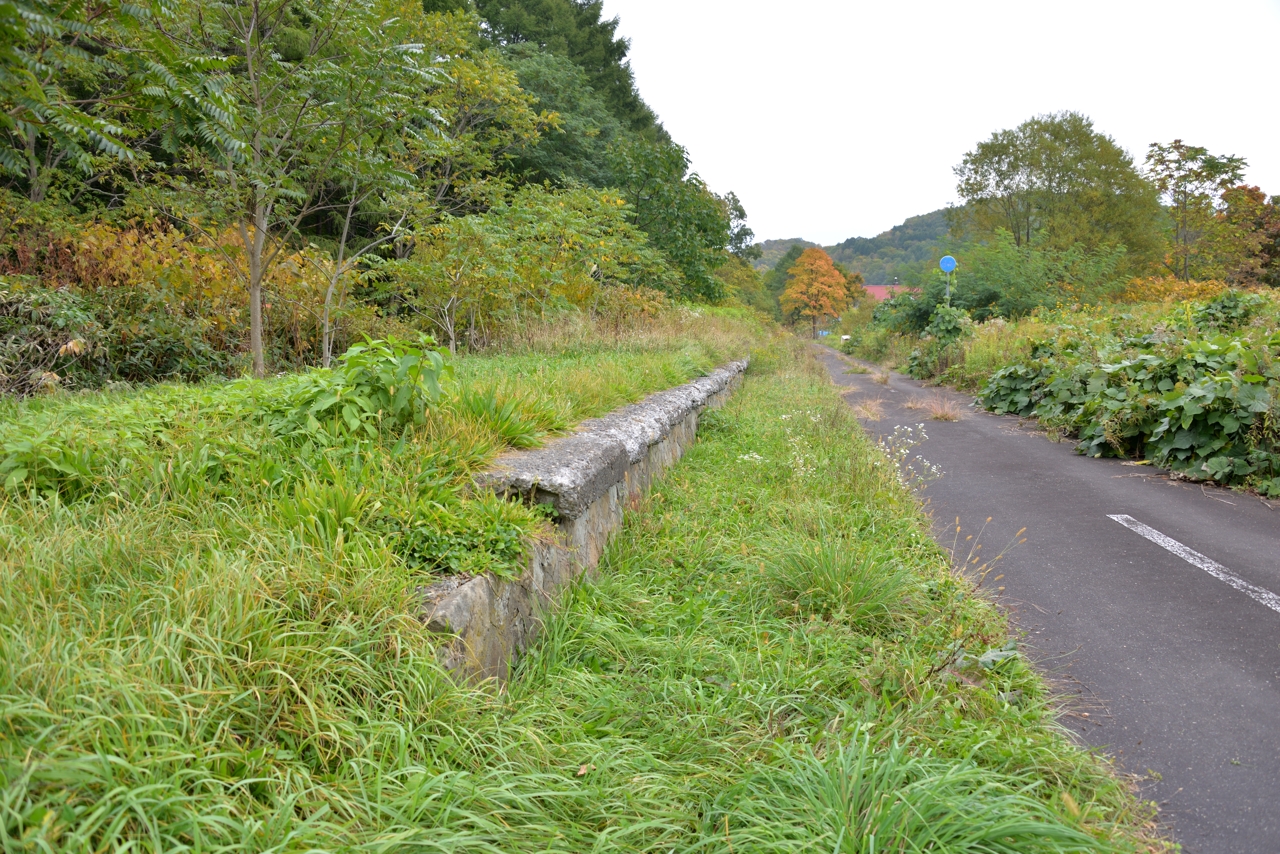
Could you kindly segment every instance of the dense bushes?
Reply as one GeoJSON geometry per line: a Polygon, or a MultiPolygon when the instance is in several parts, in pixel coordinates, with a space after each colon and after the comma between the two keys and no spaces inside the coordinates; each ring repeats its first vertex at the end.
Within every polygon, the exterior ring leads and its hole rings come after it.
{"type": "MultiPolygon", "coordinates": [[[[323,362],[324,312],[327,304],[331,345],[339,352],[365,337],[405,337],[427,332],[444,340],[452,351],[484,349],[507,336],[513,328],[577,313],[606,318],[617,328],[661,309],[681,292],[681,275],[630,221],[630,206],[616,193],[584,189],[558,190],[528,185],[483,213],[449,218],[418,233],[404,259],[369,260],[336,295],[329,292],[332,258],[312,245],[283,253],[265,279],[264,344],[272,369],[294,369],[323,362]]],[[[19,394],[60,386],[95,388],[112,381],[147,382],[234,374],[248,368],[249,316],[244,286],[244,258],[234,233],[188,233],[162,223],[112,225],[96,221],[76,231],[52,226],[28,227],[6,254],[0,250],[0,329],[0,389],[19,394]]]]}
{"type": "Polygon", "coordinates": [[[1170,340],[1157,333],[1104,345],[1095,351],[1075,340],[1038,346],[1031,359],[997,370],[980,393],[980,401],[995,412],[1037,416],[1047,425],[1061,427],[1079,436],[1078,450],[1093,456],[1116,455],[1140,457],[1199,479],[1255,487],[1265,494],[1280,496],[1280,371],[1274,361],[1280,335],[1274,335],[1262,347],[1226,334],[1197,339],[1178,336],[1170,340]]]}
{"type": "MultiPolygon", "coordinates": [[[[1105,247],[1091,251],[1077,245],[1061,251],[1015,244],[1008,232],[998,231],[991,243],[966,247],[964,265],[952,283],[949,305],[967,311],[977,322],[996,317],[1019,318],[1037,309],[1062,305],[1094,305],[1106,302],[1124,292],[1127,284],[1121,273],[1125,252],[1123,247],[1105,247]]],[[[876,324],[900,333],[923,333],[939,307],[947,303],[947,285],[940,277],[928,279],[918,291],[906,290],[878,305],[874,313],[876,324]]]]}
{"type": "Polygon", "coordinates": [[[1255,488],[1267,495],[1280,495],[1280,317],[1280,305],[1273,297],[1230,291],[1214,299],[1197,303],[1137,307],[1132,310],[1058,311],[989,331],[983,328],[952,355],[954,365],[922,369],[921,375],[962,382],[986,374],[978,399],[992,411],[1033,417],[1079,438],[1078,450],[1091,456],[1116,455],[1143,458],[1195,478],[1255,488]]]}
{"type": "Polygon", "coordinates": [[[66,290],[53,290],[25,282],[0,279],[0,392],[21,395],[61,387],[96,387],[111,381],[146,382],[161,379],[197,379],[211,374],[227,372],[235,362],[235,354],[215,349],[201,335],[202,323],[172,312],[168,303],[137,291],[121,291],[110,300],[66,290]]]}

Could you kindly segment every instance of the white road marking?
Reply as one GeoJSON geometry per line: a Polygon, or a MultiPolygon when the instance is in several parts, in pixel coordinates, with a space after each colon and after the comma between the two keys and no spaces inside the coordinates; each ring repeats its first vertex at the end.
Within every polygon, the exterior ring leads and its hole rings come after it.
{"type": "Polygon", "coordinates": [[[1280,613],[1280,595],[1247,582],[1220,564],[1127,515],[1109,515],[1110,518],[1229,585],[1276,612],[1280,613]]]}

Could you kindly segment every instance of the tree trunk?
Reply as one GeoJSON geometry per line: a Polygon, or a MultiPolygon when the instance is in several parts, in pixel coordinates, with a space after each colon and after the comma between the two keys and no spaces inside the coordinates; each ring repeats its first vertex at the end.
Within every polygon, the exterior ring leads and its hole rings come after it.
{"type": "Polygon", "coordinates": [[[326,296],[322,314],[322,367],[328,369],[331,364],[332,344],[331,321],[331,297],[335,286],[331,283],[329,290],[326,296]]]}
{"type": "Polygon", "coordinates": [[[441,320],[441,326],[448,338],[449,348],[451,355],[456,356],[457,350],[456,312],[457,304],[456,297],[451,296],[440,310],[441,320]]]}
{"type": "Polygon", "coordinates": [[[260,379],[265,377],[265,364],[263,334],[262,283],[264,276],[264,265],[267,212],[265,205],[259,199],[255,205],[253,220],[254,232],[251,239],[246,242],[250,281],[250,346],[253,362],[254,376],[260,379]]]}
{"type": "Polygon", "coordinates": [[[253,372],[255,377],[260,379],[265,376],[265,364],[263,342],[263,327],[261,289],[261,281],[259,276],[251,272],[250,295],[250,346],[253,362],[253,372]]]}
{"type": "Polygon", "coordinates": [[[27,161],[28,191],[28,198],[33,203],[39,203],[44,200],[48,185],[48,181],[41,172],[39,161],[36,154],[36,136],[34,128],[29,128],[24,142],[27,161]]]}

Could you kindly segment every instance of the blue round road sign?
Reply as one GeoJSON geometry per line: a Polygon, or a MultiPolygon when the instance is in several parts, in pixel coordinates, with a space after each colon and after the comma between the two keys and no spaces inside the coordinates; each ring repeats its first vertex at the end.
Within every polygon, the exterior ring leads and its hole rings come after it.
{"type": "Polygon", "coordinates": [[[949,255],[941,257],[939,264],[940,267],[943,272],[949,273],[955,270],[957,266],[957,262],[955,258],[949,255]]]}

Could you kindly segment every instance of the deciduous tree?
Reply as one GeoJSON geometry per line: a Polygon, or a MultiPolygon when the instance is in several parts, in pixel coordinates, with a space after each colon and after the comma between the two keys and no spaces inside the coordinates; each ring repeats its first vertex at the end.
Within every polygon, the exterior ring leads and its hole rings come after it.
{"type": "Polygon", "coordinates": [[[1090,119],[1078,113],[1066,112],[1035,117],[1010,130],[999,131],[967,153],[955,170],[958,192],[968,203],[954,212],[959,229],[989,239],[998,227],[1009,231],[1017,247],[1028,245],[1064,251],[1076,243],[1091,251],[1117,243],[1126,246],[1128,262],[1137,266],[1158,262],[1161,249],[1160,223],[1161,214],[1154,187],[1139,172],[1128,153],[1110,137],[1095,130],[1090,119]]]}
{"type": "Polygon", "coordinates": [[[848,300],[847,280],[824,251],[817,248],[809,248],[803,252],[789,272],[791,279],[782,296],[781,305],[785,312],[797,314],[810,320],[812,336],[816,339],[818,322],[823,318],[837,316],[846,307],[848,300]]]}
{"type": "Polygon", "coordinates": [[[500,44],[530,43],[570,59],[585,72],[591,87],[603,100],[615,117],[628,129],[654,139],[670,141],[653,111],[638,94],[627,56],[630,46],[628,40],[617,36],[618,18],[604,18],[602,0],[476,0],[477,9],[487,22],[493,38],[500,44]]]}
{"type": "Polygon", "coordinates": [[[1269,197],[1258,187],[1241,184],[1224,191],[1221,197],[1223,206],[1207,239],[1210,251],[1226,280],[1235,284],[1280,287],[1280,196],[1269,197]]]}
{"type": "Polygon", "coordinates": [[[415,132],[405,135],[413,169],[429,204],[428,219],[482,212],[511,192],[510,181],[503,169],[513,155],[527,145],[536,143],[541,133],[555,126],[556,118],[546,110],[534,110],[534,97],[522,89],[515,71],[496,50],[481,38],[481,22],[474,14],[455,13],[428,16],[419,37],[429,52],[440,58],[439,67],[443,73],[423,90],[425,111],[415,132]]]}
{"type": "Polygon", "coordinates": [[[634,138],[613,148],[611,168],[613,183],[631,205],[634,224],[648,234],[653,244],[667,255],[685,277],[681,297],[714,301],[724,297],[721,282],[712,273],[726,261],[731,235],[731,213],[724,201],[710,192],[699,175],[690,172],[687,152],[677,145],[634,138]]]}
{"type": "Polygon", "coordinates": [[[151,144],[172,154],[182,143],[235,145],[227,130],[233,106],[216,81],[214,73],[228,66],[217,51],[189,51],[172,42],[162,30],[179,11],[175,0],[130,3],[119,0],[52,2],[45,0],[8,0],[0,3],[0,172],[14,176],[30,202],[43,202],[60,167],[69,167],[83,178],[109,169],[114,162],[134,160],[140,144],[155,130],[164,128],[151,144]]]}
{"type": "Polygon", "coordinates": [[[1202,240],[1214,227],[1221,193],[1241,181],[1247,162],[1242,157],[1213,155],[1204,147],[1187,145],[1179,138],[1166,145],[1155,143],[1150,145],[1146,160],[1149,175],[1165,201],[1173,224],[1173,249],[1165,264],[1174,274],[1186,281],[1201,271],[1196,268],[1204,256],[1202,240]]]}
{"type": "Polygon", "coordinates": [[[526,180],[564,186],[579,183],[598,188],[608,187],[611,178],[608,149],[625,135],[626,131],[601,97],[590,85],[586,72],[568,58],[530,43],[519,43],[504,48],[505,59],[517,74],[521,88],[536,98],[533,109],[557,116],[536,140],[528,140],[513,153],[512,169],[526,180]]]}
{"type": "Polygon", "coordinates": [[[250,312],[250,347],[255,375],[265,375],[263,340],[263,284],[272,265],[308,220],[325,220],[330,212],[350,207],[349,192],[363,197],[390,188],[409,189],[414,176],[403,167],[401,128],[428,123],[421,95],[435,77],[429,65],[420,64],[421,45],[400,38],[409,34],[390,16],[397,11],[420,15],[415,3],[398,9],[375,0],[318,0],[304,5],[294,0],[223,0],[186,15],[182,39],[201,50],[224,50],[236,57],[237,69],[223,83],[235,106],[233,141],[212,158],[195,161],[217,190],[198,189],[199,205],[235,224],[241,239],[250,312]]]}

